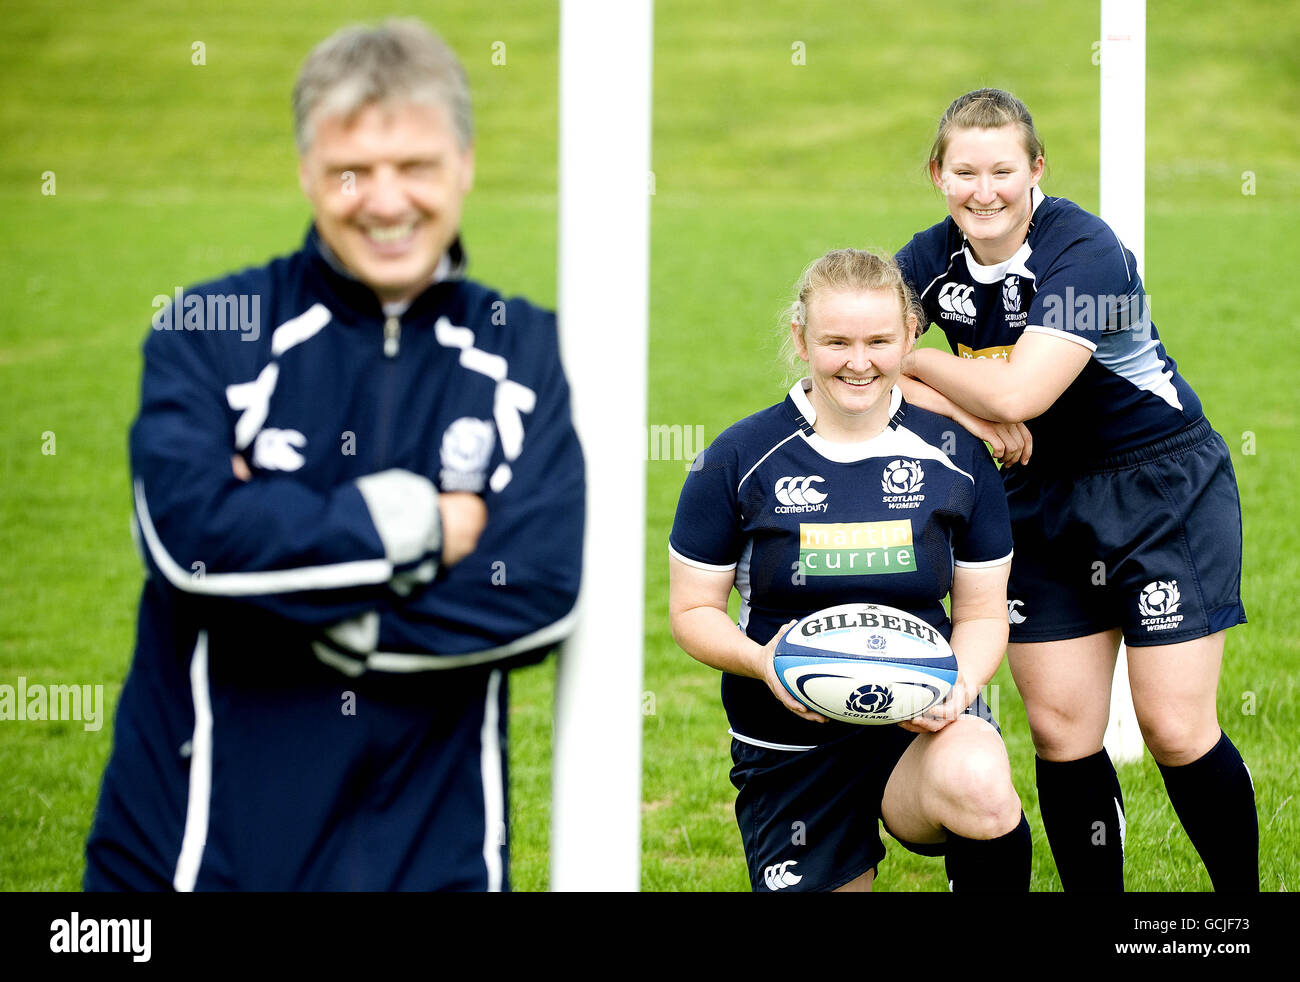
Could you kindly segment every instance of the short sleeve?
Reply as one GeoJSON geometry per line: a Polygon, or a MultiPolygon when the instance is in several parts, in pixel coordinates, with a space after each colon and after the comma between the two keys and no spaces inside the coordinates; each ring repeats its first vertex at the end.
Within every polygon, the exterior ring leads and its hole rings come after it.
{"type": "Polygon", "coordinates": [[[720,436],[712,445],[696,457],[688,474],[679,499],[669,544],[670,554],[689,565],[708,570],[724,571],[736,568],[743,546],[743,538],[737,493],[738,475],[735,449],[720,436]]]}
{"type": "Polygon", "coordinates": [[[1134,262],[1110,227],[1098,219],[1095,226],[1070,242],[1048,265],[1036,288],[1025,329],[1026,333],[1042,333],[1065,338],[1095,351],[1110,319],[1118,308],[1125,306],[1136,281],[1134,262]]]}
{"type": "Polygon", "coordinates": [[[968,523],[954,533],[953,548],[954,561],[957,566],[968,567],[997,566],[1011,559],[1013,548],[1008,506],[1001,476],[981,443],[971,456],[972,462],[971,471],[974,481],[973,503],[968,523]]]}
{"type": "Polygon", "coordinates": [[[916,234],[894,256],[904,280],[924,309],[925,322],[922,326],[923,331],[938,320],[932,294],[928,299],[924,294],[944,272],[948,266],[949,256],[947,227],[946,220],[916,234]]]}
{"type": "Polygon", "coordinates": [[[916,265],[915,246],[916,239],[914,237],[896,253],[894,258],[902,273],[904,281],[915,294],[919,295],[919,289],[915,269],[916,265]]]}

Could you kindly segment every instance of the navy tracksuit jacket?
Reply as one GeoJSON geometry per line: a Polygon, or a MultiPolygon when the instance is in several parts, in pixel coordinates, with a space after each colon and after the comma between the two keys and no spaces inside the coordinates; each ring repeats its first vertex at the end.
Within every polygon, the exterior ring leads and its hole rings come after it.
{"type": "Polygon", "coordinates": [[[403,313],[386,315],[372,291],[340,270],[313,230],[298,253],[190,290],[158,312],[144,350],[141,408],[130,437],[135,527],[148,572],[141,599],[136,652],[117,710],[114,743],[87,849],[87,889],[494,889],[507,887],[503,667],[542,656],[569,631],[580,575],[585,487],[581,452],[571,422],[554,315],[460,277],[464,254],[453,245],[450,275],[430,285],[403,313]],[[490,517],[474,554],[432,578],[434,554],[395,569],[355,480],[394,467],[424,475],[442,490],[482,491],[490,517]],[[231,469],[236,452],[250,464],[254,477],[242,483],[231,469]]]}

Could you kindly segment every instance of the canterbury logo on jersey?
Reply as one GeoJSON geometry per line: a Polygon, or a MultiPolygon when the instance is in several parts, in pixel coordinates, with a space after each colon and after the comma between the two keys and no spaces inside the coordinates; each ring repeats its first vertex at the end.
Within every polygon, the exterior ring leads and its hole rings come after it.
{"type": "Polygon", "coordinates": [[[773,492],[780,503],[773,511],[778,514],[800,513],[826,511],[829,507],[824,503],[828,495],[812,485],[825,483],[825,479],[817,475],[810,476],[791,476],[779,478],[773,492]]]}
{"type": "Polygon", "coordinates": [[[939,305],[943,312],[942,316],[948,319],[954,319],[969,325],[974,323],[974,319],[977,312],[975,305],[972,299],[973,285],[957,283],[946,283],[941,289],[937,299],[939,305]]]}
{"type": "Polygon", "coordinates": [[[764,882],[769,890],[776,891],[795,885],[801,881],[803,877],[793,872],[791,868],[797,865],[797,861],[787,861],[766,867],[764,873],[764,882]]]}
{"type": "Polygon", "coordinates": [[[331,321],[332,315],[324,305],[317,303],[302,314],[278,326],[272,334],[272,361],[266,365],[255,380],[226,386],[226,395],[229,408],[242,413],[235,424],[235,449],[243,451],[253,444],[252,459],[254,467],[269,470],[293,471],[301,468],[306,460],[298,451],[306,446],[306,437],[298,430],[269,428],[263,431],[269,412],[269,403],[278,381],[279,369],[278,359],[289,349],[313,337],[331,321]]]}

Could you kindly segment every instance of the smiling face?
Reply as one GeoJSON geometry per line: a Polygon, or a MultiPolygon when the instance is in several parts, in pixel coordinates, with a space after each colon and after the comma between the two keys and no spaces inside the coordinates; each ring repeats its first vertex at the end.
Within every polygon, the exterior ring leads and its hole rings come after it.
{"type": "Polygon", "coordinates": [[[830,439],[863,440],[875,435],[887,425],[891,390],[899,378],[903,359],[912,346],[912,331],[906,326],[897,292],[889,289],[820,289],[807,304],[807,326],[791,325],[797,355],[808,363],[812,386],[810,399],[817,414],[816,430],[830,439]]]}
{"type": "Polygon", "coordinates": [[[1014,124],[996,128],[962,128],[952,131],[942,161],[931,162],[931,177],[944,193],[950,214],[969,242],[977,260],[984,265],[993,265],[1011,257],[1024,242],[1032,213],[1031,192],[1042,176],[1044,160],[1041,155],[1030,161],[1020,130],[1014,124]]]}
{"type": "Polygon", "coordinates": [[[351,118],[331,114],[315,120],[311,143],[300,159],[300,186],[313,205],[316,227],[322,239],[351,273],[372,288],[382,301],[411,300],[429,284],[440,260],[454,239],[461,220],[463,201],[473,184],[474,149],[461,147],[446,109],[441,104],[401,103],[394,105],[370,103],[351,118]]]}

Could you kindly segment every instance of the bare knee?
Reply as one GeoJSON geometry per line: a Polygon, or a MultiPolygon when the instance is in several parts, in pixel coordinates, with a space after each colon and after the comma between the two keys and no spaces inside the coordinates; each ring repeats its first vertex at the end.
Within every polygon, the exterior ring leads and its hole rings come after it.
{"type": "Polygon", "coordinates": [[[1148,748],[1157,762],[1167,766],[1181,766],[1195,761],[1211,750],[1217,742],[1221,732],[1216,719],[1198,719],[1193,716],[1184,716],[1174,713],[1155,713],[1139,716],[1139,725],[1148,748]]]}
{"type": "Polygon", "coordinates": [[[976,720],[971,720],[968,731],[978,728],[985,732],[968,732],[960,743],[944,748],[948,751],[936,759],[933,771],[936,795],[935,822],[965,838],[988,839],[1004,835],[1016,828],[1021,817],[1021,804],[1012,782],[1005,749],[995,731],[976,720]]]}
{"type": "Polygon", "coordinates": [[[1101,749],[1107,720],[1105,716],[1098,718],[1095,713],[1084,714],[1043,704],[1031,707],[1027,702],[1026,707],[1033,742],[1038,756],[1048,761],[1065,761],[1078,759],[1096,753],[1101,749]]]}
{"type": "Polygon", "coordinates": [[[1056,761],[1077,759],[1100,751],[1108,719],[1111,683],[1120,636],[1117,628],[1085,637],[1060,641],[1010,646],[1009,653],[1013,675],[1024,702],[1036,751],[1043,759],[1056,761]]]}

